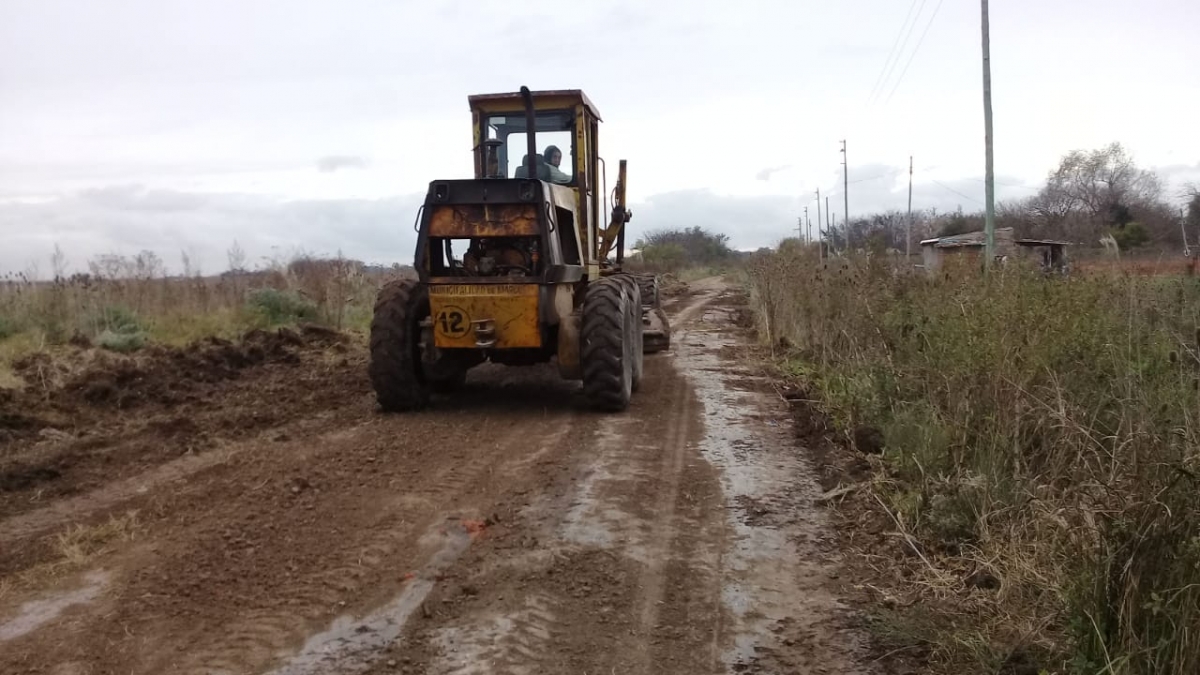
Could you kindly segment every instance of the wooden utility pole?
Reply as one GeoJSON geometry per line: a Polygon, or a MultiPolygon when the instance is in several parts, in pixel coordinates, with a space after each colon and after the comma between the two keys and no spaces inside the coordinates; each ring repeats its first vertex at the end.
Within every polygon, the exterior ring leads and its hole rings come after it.
{"type": "Polygon", "coordinates": [[[911,254],[911,237],[912,215],[912,191],[913,169],[913,158],[910,154],[910,176],[908,196],[908,211],[906,223],[906,243],[905,251],[906,257],[905,264],[909,264],[909,257],[911,254]]]}
{"type": "Polygon", "coordinates": [[[988,0],[981,0],[982,22],[982,58],[985,136],[985,236],[986,266],[991,267],[995,254],[995,225],[993,131],[991,89],[990,44],[989,11],[988,0]]]}
{"type": "Polygon", "coordinates": [[[820,231],[822,224],[820,192],[819,187],[816,191],[817,203],[817,228],[818,234],[817,241],[819,257],[823,257],[822,235],[821,237],[820,231]]]}
{"type": "Polygon", "coordinates": [[[844,156],[843,162],[844,170],[844,225],[847,237],[846,242],[847,249],[849,244],[848,237],[848,225],[849,221],[848,216],[848,156],[846,146],[846,140],[841,140],[842,146],[841,152],[844,156]]]}
{"type": "Polygon", "coordinates": [[[804,243],[803,222],[803,217],[798,217],[797,231],[798,235],[798,239],[802,245],[804,243]]]}
{"type": "MultiPolygon", "coordinates": [[[[817,220],[818,234],[822,224],[820,191],[819,188],[816,190],[817,208],[817,220]]],[[[820,239],[820,237],[817,238],[820,239]]]]}

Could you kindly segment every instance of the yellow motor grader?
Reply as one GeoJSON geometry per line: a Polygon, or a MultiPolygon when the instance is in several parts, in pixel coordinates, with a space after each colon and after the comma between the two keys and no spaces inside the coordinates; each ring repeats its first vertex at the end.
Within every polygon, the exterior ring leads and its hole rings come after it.
{"type": "Polygon", "coordinates": [[[409,411],[426,407],[432,393],[450,393],[463,385],[469,368],[487,361],[509,365],[528,365],[555,360],[561,377],[580,380],[590,406],[610,413],[626,409],[643,373],[643,354],[669,348],[670,333],[654,276],[622,271],[626,225],[632,215],[626,204],[626,160],[621,160],[612,192],[598,150],[599,113],[585,94],[578,90],[531,91],[523,86],[519,92],[468,96],[474,132],[474,179],[432,180],[417,219],[418,236],[414,258],[418,279],[390,281],[378,291],[370,333],[369,377],[382,410],[409,411]]]}

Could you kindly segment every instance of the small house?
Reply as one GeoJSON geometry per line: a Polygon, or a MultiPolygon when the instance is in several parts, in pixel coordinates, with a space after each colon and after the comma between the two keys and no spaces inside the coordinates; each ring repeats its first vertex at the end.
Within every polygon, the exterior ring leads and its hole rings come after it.
{"type": "MultiPolygon", "coordinates": [[[[1042,270],[1064,272],[1067,268],[1065,248],[1070,242],[1056,240],[1042,239],[1014,238],[1013,227],[996,228],[994,236],[995,257],[1003,262],[1012,257],[1035,261],[1042,270]]],[[[982,263],[987,239],[982,230],[969,233],[932,238],[921,241],[923,267],[930,272],[937,271],[949,258],[961,258],[982,263]]]]}
{"type": "MultiPolygon", "coordinates": [[[[923,266],[928,271],[933,272],[939,269],[947,258],[964,258],[982,263],[986,242],[985,234],[982,230],[958,235],[951,235],[927,239],[920,241],[923,266]]],[[[1014,250],[1014,236],[1012,227],[997,228],[994,233],[995,255],[1001,257],[1012,254],[1014,250]]]]}

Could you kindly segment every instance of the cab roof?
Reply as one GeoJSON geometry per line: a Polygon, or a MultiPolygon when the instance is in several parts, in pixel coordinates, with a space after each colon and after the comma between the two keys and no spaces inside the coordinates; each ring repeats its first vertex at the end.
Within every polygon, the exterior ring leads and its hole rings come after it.
{"type": "MultiPolygon", "coordinates": [[[[535,108],[541,109],[545,107],[555,108],[576,105],[582,103],[597,120],[601,120],[601,116],[595,106],[582,90],[570,89],[568,90],[548,90],[530,91],[533,97],[535,108]]],[[[488,112],[510,112],[524,109],[524,104],[520,92],[468,95],[470,109],[488,112]]]]}

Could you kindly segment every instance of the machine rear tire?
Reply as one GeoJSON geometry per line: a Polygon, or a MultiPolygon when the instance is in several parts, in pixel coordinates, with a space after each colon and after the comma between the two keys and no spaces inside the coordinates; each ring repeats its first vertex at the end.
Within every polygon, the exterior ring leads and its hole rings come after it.
{"type": "Polygon", "coordinates": [[[636,279],[639,290],[642,307],[649,307],[648,313],[652,314],[657,320],[658,326],[657,331],[643,337],[643,347],[644,353],[654,353],[670,349],[670,329],[669,320],[661,305],[660,289],[657,274],[637,274],[636,279]]]}
{"type": "Polygon", "coordinates": [[[620,412],[627,408],[633,392],[634,364],[630,325],[630,304],[637,302],[625,281],[611,276],[589,283],[584,300],[581,333],[581,353],[584,394],[592,408],[608,412],[620,412]]]}
{"type": "Polygon", "coordinates": [[[430,313],[427,289],[418,282],[406,279],[388,282],[378,291],[370,332],[370,359],[368,369],[370,379],[380,407],[386,412],[401,412],[421,409],[429,403],[430,391],[420,372],[420,321],[430,313]]]}
{"type": "Polygon", "coordinates": [[[639,390],[644,370],[644,362],[643,339],[644,327],[642,319],[642,307],[638,300],[641,292],[638,280],[634,275],[626,273],[614,275],[625,283],[628,297],[630,301],[628,305],[629,329],[627,338],[632,346],[633,374],[631,389],[635,393],[639,390]]]}
{"type": "Polygon", "coordinates": [[[651,274],[639,274],[635,276],[639,289],[641,305],[656,308],[660,307],[660,295],[657,275],[651,274]]]}

